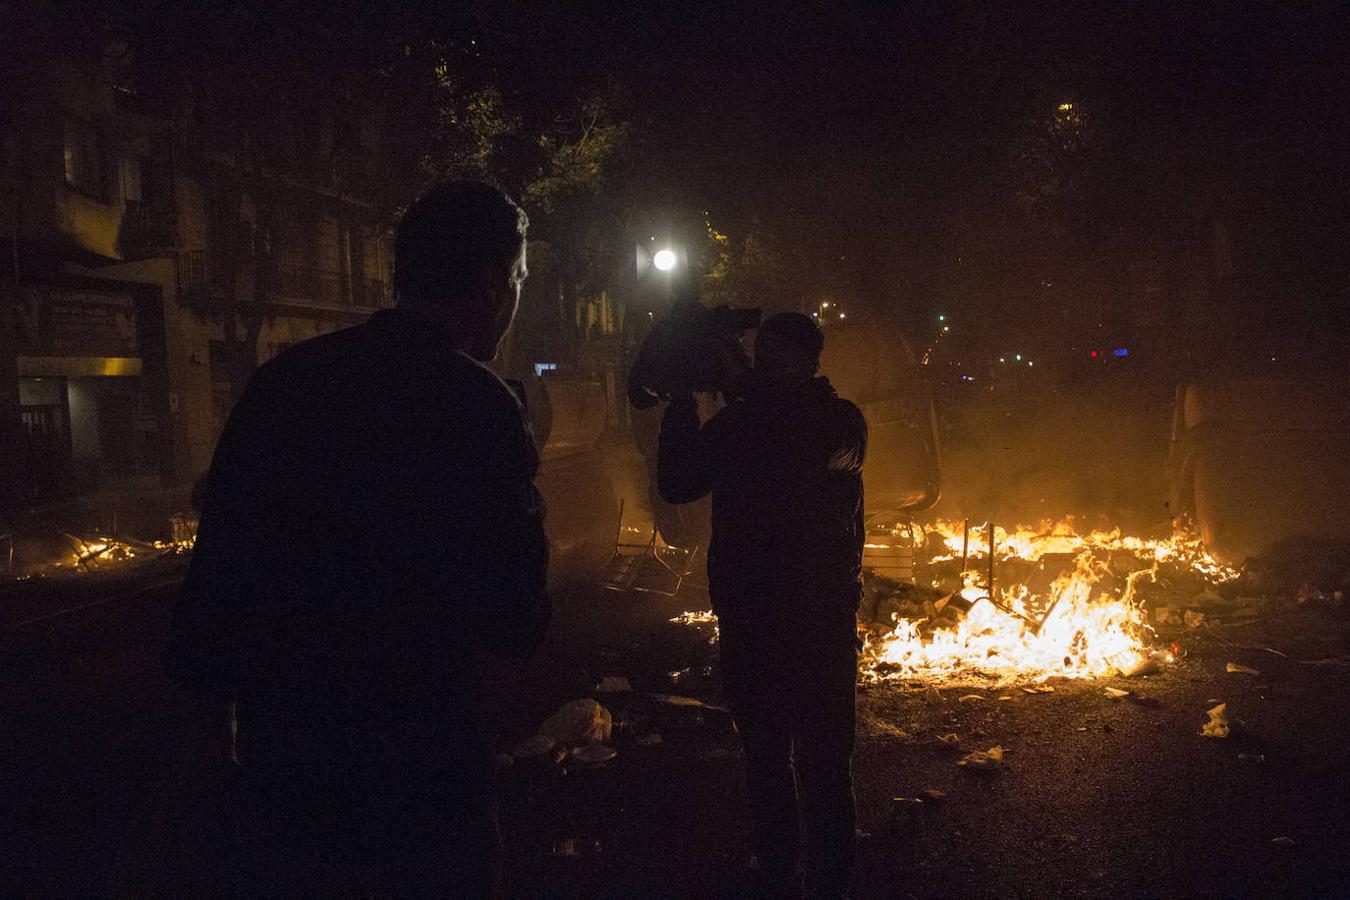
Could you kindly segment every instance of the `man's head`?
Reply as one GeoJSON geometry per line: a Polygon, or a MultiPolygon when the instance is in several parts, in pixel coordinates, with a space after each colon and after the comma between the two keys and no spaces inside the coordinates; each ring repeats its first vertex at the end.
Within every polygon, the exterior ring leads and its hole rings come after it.
{"type": "Polygon", "coordinates": [[[526,276],[525,237],[528,221],[524,212],[500,189],[479,182],[453,181],[440,184],[426,191],[405,214],[396,233],[394,284],[398,307],[436,314],[457,338],[461,350],[482,361],[492,360],[517,310],[520,284],[526,276]]]}
{"type": "Polygon", "coordinates": [[[799,313],[779,313],[764,321],[758,330],[755,341],[754,368],[759,378],[769,383],[788,383],[808,380],[817,373],[823,344],[823,336],[819,328],[811,318],[799,313]]]}

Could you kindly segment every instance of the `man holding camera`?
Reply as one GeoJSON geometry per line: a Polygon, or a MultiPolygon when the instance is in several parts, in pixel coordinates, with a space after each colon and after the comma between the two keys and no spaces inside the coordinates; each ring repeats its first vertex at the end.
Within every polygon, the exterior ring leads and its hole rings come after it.
{"type": "Polygon", "coordinates": [[[747,791],[752,819],[754,868],[770,891],[795,890],[799,857],[799,820],[804,836],[804,867],[810,896],[844,896],[851,874],[855,834],[851,765],[854,736],[857,657],[855,617],[859,600],[863,538],[861,469],[866,447],[867,426],[857,406],[837,396],[827,379],[816,375],[824,339],[813,319],[788,312],[767,319],[756,334],[754,364],[743,395],[701,425],[692,390],[674,395],[662,422],[658,462],[659,493],[669,502],[686,503],[712,493],[713,519],[708,568],[711,599],[720,624],[720,661],[725,685],[745,750],[747,791]]]}

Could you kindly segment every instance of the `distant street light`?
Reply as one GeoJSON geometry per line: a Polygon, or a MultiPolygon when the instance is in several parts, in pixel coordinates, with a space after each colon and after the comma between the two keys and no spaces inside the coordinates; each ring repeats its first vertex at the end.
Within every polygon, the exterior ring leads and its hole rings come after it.
{"type": "Polygon", "coordinates": [[[676,254],[672,250],[666,249],[662,249],[653,256],[653,263],[656,268],[661,271],[670,271],[675,267],[677,260],[676,254]]]}

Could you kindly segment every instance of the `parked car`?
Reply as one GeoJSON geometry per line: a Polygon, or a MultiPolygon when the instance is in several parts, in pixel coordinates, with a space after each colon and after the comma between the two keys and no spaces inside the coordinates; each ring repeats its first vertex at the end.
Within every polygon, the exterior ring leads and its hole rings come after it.
{"type": "Polygon", "coordinates": [[[1342,389],[1330,383],[1254,378],[1230,378],[1184,383],[1176,387],[1168,471],[1173,510],[1194,517],[1204,544],[1217,558],[1236,565],[1280,542],[1298,538],[1350,540],[1350,399],[1342,389]]]}

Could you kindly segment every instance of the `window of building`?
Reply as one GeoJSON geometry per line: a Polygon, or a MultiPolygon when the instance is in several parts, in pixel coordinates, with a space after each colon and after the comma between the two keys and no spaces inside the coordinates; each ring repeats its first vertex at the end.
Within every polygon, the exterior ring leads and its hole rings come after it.
{"type": "Polygon", "coordinates": [[[90,123],[68,116],[64,124],[64,170],[66,183],[78,190],[100,199],[104,196],[103,165],[99,136],[96,128],[90,123]]]}
{"type": "Polygon", "coordinates": [[[234,404],[234,397],[232,384],[225,382],[217,382],[213,381],[211,387],[211,404],[214,429],[218,435],[224,428],[234,404]]]}
{"type": "Polygon", "coordinates": [[[11,109],[0,110],[0,168],[9,169],[18,169],[18,129],[14,127],[15,117],[11,109]]]}
{"type": "Polygon", "coordinates": [[[362,193],[368,190],[368,152],[362,131],[361,120],[353,107],[338,111],[332,123],[332,136],[331,159],[335,183],[339,190],[362,193]]]}
{"type": "Polygon", "coordinates": [[[123,201],[130,203],[141,203],[144,199],[142,162],[137,158],[121,158],[119,162],[120,191],[123,201]]]}
{"type": "Polygon", "coordinates": [[[352,177],[363,175],[366,164],[366,147],[363,139],[359,122],[351,117],[340,116],[334,120],[333,131],[333,155],[340,174],[352,177]]]}

